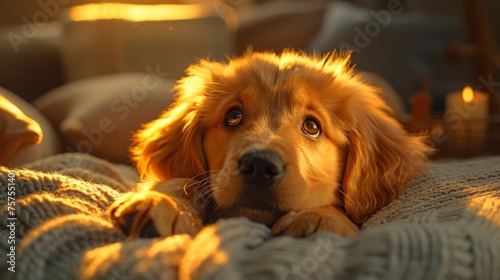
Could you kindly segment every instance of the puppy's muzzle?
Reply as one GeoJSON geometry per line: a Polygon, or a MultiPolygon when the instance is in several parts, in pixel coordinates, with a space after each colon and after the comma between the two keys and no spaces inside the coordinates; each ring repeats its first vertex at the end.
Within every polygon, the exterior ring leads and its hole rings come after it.
{"type": "Polygon", "coordinates": [[[266,187],[271,186],[283,176],[285,169],[283,161],[279,155],[273,152],[253,150],[243,155],[239,162],[239,172],[247,184],[254,186],[259,186],[266,187]]]}

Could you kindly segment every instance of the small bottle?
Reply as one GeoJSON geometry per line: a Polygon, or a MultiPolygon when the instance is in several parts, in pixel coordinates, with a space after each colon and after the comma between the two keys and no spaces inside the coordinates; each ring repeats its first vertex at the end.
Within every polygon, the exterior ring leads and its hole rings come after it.
{"type": "Polygon", "coordinates": [[[432,124],[431,119],[431,112],[433,100],[427,91],[429,80],[427,76],[421,79],[419,90],[411,96],[410,101],[410,126],[411,132],[419,133],[424,132],[429,132],[432,124]]]}

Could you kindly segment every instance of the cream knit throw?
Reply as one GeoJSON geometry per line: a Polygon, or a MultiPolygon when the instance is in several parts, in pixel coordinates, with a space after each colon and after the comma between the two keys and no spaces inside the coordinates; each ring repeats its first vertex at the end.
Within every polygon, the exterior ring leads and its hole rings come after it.
{"type": "Polygon", "coordinates": [[[428,172],[419,175],[411,181],[402,195],[367,221],[361,234],[349,239],[325,232],[301,239],[286,237],[271,238],[266,227],[241,218],[224,220],[206,228],[193,238],[186,235],[179,235],[161,239],[140,239],[129,243],[119,229],[113,227],[104,211],[122,192],[130,188],[127,180],[112,164],[84,155],[72,154],[54,157],[28,165],[25,169],[15,171],[17,197],[15,212],[17,217],[15,234],[17,245],[15,273],[8,271],[7,255],[9,251],[6,201],[7,197],[8,169],[1,167],[0,279],[223,279],[443,279],[447,280],[470,279],[500,279],[500,157],[493,157],[433,164],[428,172]]]}

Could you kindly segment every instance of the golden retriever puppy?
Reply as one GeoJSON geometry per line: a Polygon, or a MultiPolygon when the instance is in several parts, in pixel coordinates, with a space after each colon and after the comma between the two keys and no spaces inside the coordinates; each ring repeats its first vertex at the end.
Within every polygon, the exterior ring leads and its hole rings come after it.
{"type": "Polygon", "coordinates": [[[113,218],[131,237],[166,236],[177,233],[195,234],[203,225],[221,218],[242,217],[268,225],[275,235],[307,236],[318,231],[331,231],[347,236],[356,235],[359,226],[373,213],[394,199],[402,190],[410,177],[425,167],[431,149],[424,144],[422,137],[408,135],[393,117],[376,89],[362,82],[349,65],[349,55],[310,56],[292,51],[285,51],[280,54],[250,52],[227,63],[212,62],[204,60],[188,68],[186,77],[180,80],[175,88],[176,102],[158,118],[147,124],[135,136],[135,144],[132,148],[133,157],[144,182],[140,191],[127,194],[113,204],[109,211],[113,218]]]}

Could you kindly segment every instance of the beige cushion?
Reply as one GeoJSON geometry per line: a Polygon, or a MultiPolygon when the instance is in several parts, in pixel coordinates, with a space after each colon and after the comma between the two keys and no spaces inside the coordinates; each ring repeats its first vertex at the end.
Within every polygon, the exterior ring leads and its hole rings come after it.
{"type": "Polygon", "coordinates": [[[404,107],[404,104],[400,96],[392,86],[392,85],[379,75],[373,72],[360,72],[362,79],[369,84],[379,89],[381,96],[393,111],[394,117],[400,121],[408,121],[408,115],[404,107]]]}
{"type": "Polygon", "coordinates": [[[14,94],[0,87],[0,164],[12,167],[14,167],[62,152],[62,146],[55,131],[48,120],[32,106],[21,98],[14,94]]]}
{"type": "Polygon", "coordinates": [[[142,124],[154,119],[172,102],[172,95],[170,91],[174,84],[172,80],[164,79],[152,73],[121,73],[82,80],[70,83],[53,90],[36,100],[34,104],[58,129],[73,151],[91,154],[104,159],[119,163],[129,163],[128,156],[128,149],[133,132],[140,128],[142,124]]]}

